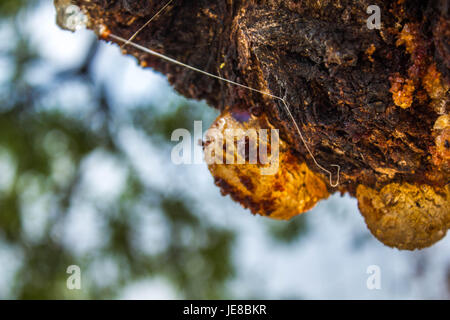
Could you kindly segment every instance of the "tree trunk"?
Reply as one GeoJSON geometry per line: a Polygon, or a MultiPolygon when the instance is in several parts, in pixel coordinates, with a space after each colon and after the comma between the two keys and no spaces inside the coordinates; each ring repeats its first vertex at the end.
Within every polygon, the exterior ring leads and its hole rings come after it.
{"type": "MultiPolygon", "coordinates": [[[[146,28],[136,36],[135,42],[200,69],[284,99],[295,121],[287,113],[282,100],[218,80],[150,55],[127,45],[124,51],[137,57],[140,63],[165,74],[178,92],[189,98],[204,99],[213,107],[219,109],[231,127],[243,127],[242,121],[232,115],[246,113],[254,126],[278,128],[282,142],[280,172],[272,178],[261,178],[248,166],[236,168],[214,165],[210,168],[222,190],[256,213],[281,218],[288,218],[309,209],[319,200],[334,192],[348,192],[359,199],[359,207],[372,233],[387,245],[410,249],[426,247],[443,237],[450,226],[450,123],[448,112],[450,51],[449,0],[422,1],[288,0],[196,0],[176,0],[146,28]],[[381,28],[370,29],[368,6],[376,4],[381,10],[381,28]],[[339,184],[335,189],[328,182],[328,175],[320,166],[337,174],[334,164],[340,165],[339,184]],[[304,144],[295,125],[299,125],[304,144]]],[[[116,0],[72,0],[88,15],[91,28],[106,27],[110,33],[127,39],[166,3],[158,1],[116,0]]]]}

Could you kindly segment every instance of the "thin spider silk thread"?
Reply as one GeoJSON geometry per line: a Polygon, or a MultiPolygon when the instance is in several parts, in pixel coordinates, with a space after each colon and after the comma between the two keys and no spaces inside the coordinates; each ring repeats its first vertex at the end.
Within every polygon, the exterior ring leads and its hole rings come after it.
{"type": "Polygon", "coordinates": [[[329,175],[330,183],[331,187],[336,187],[339,185],[340,171],[340,166],[335,164],[330,166],[337,167],[337,179],[336,183],[333,183],[333,176],[332,172],[328,170],[318,163],[315,157],[307,144],[305,139],[288,106],[288,103],[282,98],[272,94],[247,86],[225,78],[215,75],[194,67],[186,64],[157,52],[140,45],[116,35],[112,34],[107,35],[111,38],[124,43],[129,43],[127,44],[134,47],[137,49],[172,63],[197,72],[216,79],[226,82],[233,85],[241,87],[251,91],[255,92],[271,97],[280,101],[283,103],[285,111],[287,112],[295,127],[304,145],[314,162],[317,167],[329,175]]]}
{"type": "Polygon", "coordinates": [[[121,46],[122,49],[126,46],[130,44],[140,32],[144,29],[158,16],[173,2],[173,0],[169,0],[158,12],[154,15],[143,25],[121,46]]]}
{"type": "Polygon", "coordinates": [[[169,62],[218,80],[261,94],[272,98],[281,101],[289,117],[293,123],[308,153],[317,167],[328,174],[331,187],[337,187],[340,183],[340,171],[341,167],[336,164],[329,165],[337,168],[337,178],[336,183],[333,183],[333,176],[332,172],[320,165],[313,154],[306,141],[303,134],[294,118],[287,102],[285,99],[267,92],[262,91],[222,77],[213,74],[189,65],[140,45],[132,41],[141,31],[163,11],[164,11],[173,0],[171,0],[153,16],[130,38],[128,40],[119,36],[110,33],[106,33],[109,37],[123,43],[122,47],[129,45],[137,49],[164,60],[169,62]]]}

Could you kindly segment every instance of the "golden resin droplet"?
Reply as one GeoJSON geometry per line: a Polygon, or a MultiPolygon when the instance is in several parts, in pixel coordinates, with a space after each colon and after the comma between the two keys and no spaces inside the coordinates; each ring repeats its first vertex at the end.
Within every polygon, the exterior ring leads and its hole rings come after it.
{"type": "Polygon", "coordinates": [[[215,179],[215,183],[221,188],[222,194],[228,194],[246,208],[250,209],[253,213],[273,218],[286,220],[313,208],[317,202],[330,196],[325,181],[318,175],[310,170],[305,163],[300,163],[287,147],[286,143],[280,139],[265,139],[265,135],[260,133],[262,129],[266,129],[267,137],[271,137],[271,130],[275,129],[268,121],[265,116],[257,117],[245,112],[235,112],[225,111],[214,123],[211,127],[212,131],[206,135],[207,139],[204,145],[205,155],[212,154],[213,161],[206,159],[210,170],[215,179]],[[256,163],[252,164],[248,156],[253,145],[251,140],[255,136],[257,148],[266,147],[269,152],[268,158],[263,165],[259,156],[256,163]],[[246,141],[247,156],[240,154],[237,146],[221,153],[215,151],[227,148],[225,141],[231,134],[238,141],[246,141]],[[274,143],[278,143],[278,152],[271,152],[274,143]],[[240,160],[245,160],[240,164],[236,163],[240,160]]]}
{"type": "Polygon", "coordinates": [[[362,185],[357,187],[357,196],[359,208],[371,233],[385,245],[405,250],[411,250],[424,248],[430,246],[444,237],[450,226],[450,185],[439,189],[426,185],[418,185],[393,183],[387,185],[378,191],[362,185]]]}

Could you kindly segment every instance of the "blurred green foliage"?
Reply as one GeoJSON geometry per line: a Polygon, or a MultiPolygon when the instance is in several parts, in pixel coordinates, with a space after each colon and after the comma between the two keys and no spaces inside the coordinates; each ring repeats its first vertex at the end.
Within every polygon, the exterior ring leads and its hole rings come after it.
{"type": "Polygon", "coordinates": [[[29,5],[34,2],[36,3],[38,1],[30,0],[1,0],[0,3],[0,17],[5,18],[11,17],[17,15],[17,14],[25,5],[29,5]]]}
{"type": "MultiPolygon", "coordinates": [[[[211,122],[216,114],[201,104],[179,98],[177,104],[162,112],[149,103],[130,109],[130,120],[116,119],[107,88],[94,80],[92,68],[97,52],[97,44],[93,43],[85,59],[78,67],[59,71],[37,84],[28,80],[28,71],[37,64],[46,62],[30,44],[30,36],[17,28],[20,11],[36,7],[37,1],[1,0],[0,5],[0,18],[3,25],[9,25],[14,32],[14,42],[7,48],[0,50],[0,58],[6,60],[10,68],[7,80],[0,84],[0,161],[8,165],[0,167],[0,246],[12,249],[18,255],[19,267],[11,281],[12,287],[8,296],[1,298],[50,299],[73,298],[116,298],[124,287],[139,280],[161,278],[169,280],[180,298],[200,299],[231,298],[226,284],[235,275],[238,262],[232,261],[233,244],[236,236],[233,230],[218,226],[202,218],[206,213],[201,214],[194,209],[193,200],[185,195],[152,188],[146,184],[119,143],[118,133],[122,126],[130,126],[146,134],[149,140],[167,145],[172,130],[183,127],[190,129],[194,120],[202,119],[211,122]],[[90,203],[95,209],[95,216],[102,221],[102,236],[106,238],[99,247],[81,255],[65,242],[64,227],[71,223],[70,213],[78,201],[85,160],[97,151],[119,161],[121,168],[126,169],[126,185],[118,196],[108,203],[90,203]],[[146,252],[136,241],[137,227],[143,212],[159,212],[169,236],[158,252],[146,252]],[[48,96],[58,91],[62,85],[80,84],[88,89],[90,108],[75,115],[64,111],[64,106],[54,106],[48,96]],[[83,291],[69,291],[66,287],[66,268],[74,263],[83,269],[83,291]],[[100,281],[98,273],[111,262],[119,272],[108,281],[100,281]],[[42,232],[35,234],[36,226],[29,227],[30,222],[43,214],[44,218],[41,226],[42,232]]],[[[270,222],[267,227],[277,240],[291,242],[307,229],[304,217],[288,222],[270,222]]]]}
{"type": "Polygon", "coordinates": [[[307,216],[303,214],[294,218],[290,222],[271,221],[267,222],[269,229],[270,233],[274,239],[284,244],[289,244],[294,242],[299,239],[300,235],[304,236],[308,230],[307,216]]]}

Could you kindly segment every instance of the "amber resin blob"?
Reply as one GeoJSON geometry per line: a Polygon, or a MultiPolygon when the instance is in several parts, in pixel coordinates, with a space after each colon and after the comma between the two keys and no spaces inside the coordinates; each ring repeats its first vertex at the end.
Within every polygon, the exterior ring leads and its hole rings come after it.
{"type": "Polygon", "coordinates": [[[440,189],[425,185],[419,185],[392,183],[384,187],[379,191],[360,185],[357,190],[359,208],[371,233],[379,240],[386,245],[408,250],[420,249],[430,246],[444,237],[450,226],[450,185],[440,189]]]}
{"type": "Polygon", "coordinates": [[[229,194],[232,198],[251,210],[253,214],[258,214],[276,219],[289,219],[311,209],[320,200],[329,197],[325,180],[310,170],[305,163],[298,162],[298,158],[294,157],[284,141],[278,137],[277,141],[273,141],[270,132],[274,129],[265,116],[257,117],[244,112],[236,112],[225,111],[214,123],[205,143],[205,153],[210,154],[215,150],[227,147],[224,141],[232,135],[236,141],[236,145],[223,153],[217,160],[209,164],[209,169],[214,177],[216,185],[220,187],[223,194],[229,194]],[[249,154],[251,139],[255,139],[255,144],[258,150],[257,164],[251,164],[249,159],[240,159],[245,163],[238,164],[238,159],[243,156],[238,152],[237,141],[246,141],[246,154],[249,154]],[[269,162],[259,156],[260,151],[264,146],[268,151],[269,162]],[[278,144],[278,152],[269,152],[273,150],[273,143],[278,144]],[[226,163],[227,159],[233,158],[235,163],[226,163]],[[261,134],[263,129],[268,135],[261,134]]]}

